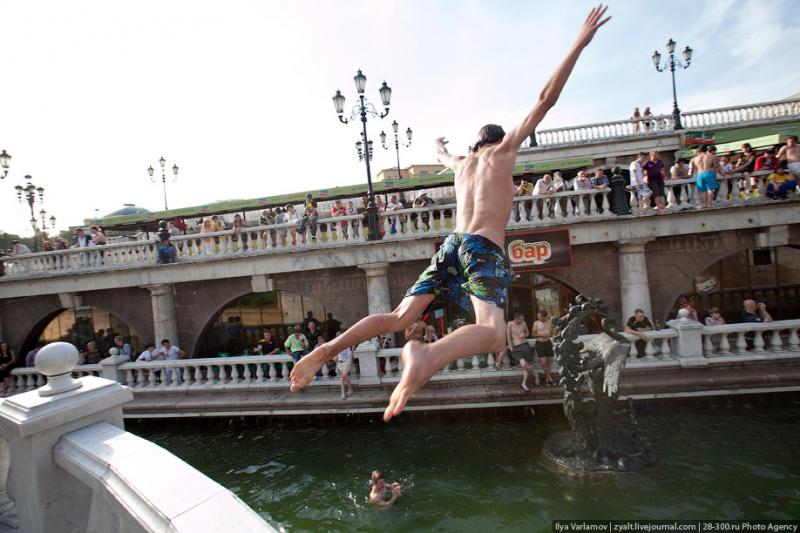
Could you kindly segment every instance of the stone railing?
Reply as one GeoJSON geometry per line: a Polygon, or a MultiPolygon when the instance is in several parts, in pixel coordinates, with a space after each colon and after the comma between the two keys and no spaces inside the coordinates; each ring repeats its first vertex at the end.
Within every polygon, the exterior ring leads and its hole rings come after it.
{"type": "MultiPolygon", "coordinates": [[[[184,532],[209,531],[238,531],[271,532],[275,530],[231,492],[161,447],[125,431],[123,425],[122,406],[133,398],[131,390],[114,380],[89,375],[76,379],[72,373],[92,372],[91,365],[75,370],[79,355],[75,346],[58,341],[45,346],[36,355],[36,370],[46,377],[45,384],[34,391],[28,391],[0,401],[0,525],[29,532],[125,531],[133,533],[159,531],[184,532]]],[[[116,355],[101,361],[102,373],[116,373],[113,362],[120,360],[116,355]]]]}
{"type": "MultiPolygon", "coordinates": [[[[201,234],[179,236],[171,239],[176,248],[178,263],[213,260],[340,247],[366,242],[364,216],[319,218],[316,237],[311,236],[309,229],[302,236],[294,222],[201,234]]],[[[5,273],[0,282],[17,278],[130,268],[156,264],[158,259],[158,243],[154,240],[149,242],[141,241],[29,254],[3,258],[5,273]]],[[[515,197],[507,228],[511,230],[614,218],[611,188],[560,192],[552,194],[515,197]]],[[[450,233],[455,225],[456,203],[382,212],[378,218],[384,242],[440,238],[450,233]]],[[[766,172],[758,172],[747,178],[740,174],[720,176],[721,189],[714,207],[742,204],[757,204],[765,201],[766,172]],[[746,184],[748,179],[755,185],[755,190],[746,184]]],[[[695,179],[690,178],[681,180],[667,180],[668,205],[675,210],[701,206],[701,198],[696,192],[695,179]]],[[[632,216],[640,215],[635,190],[629,189],[632,216]]]]}
{"type": "Polygon", "coordinates": [[[640,119],[636,121],[630,119],[565,127],[538,131],[535,136],[540,147],[550,147],[559,145],[588,143],[610,139],[653,134],[666,131],[673,131],[673,115],[659,115],[640,119]]]}
{"type": "Polygon", "coordinates": [[[682,113],[683,128],[692,128],[708,126],[714,126],[787,117],[792,117],[800,115],[800,100],[783,100],[761,103],[689,112],[682,113]]]}
{"type": "Polygon", "coordinates": [[[800,320],[783,320],[764,323],[740,323],[715,326],[705,326],[702,331],[703,345],[703,354],[707,357],[713,357],[731,355],[739,355],[747,353],[754,355],[763,354],[769,352],[800,352],[800,339],[798,335],[800,328],[800,320]]]}
{"type": "MultiPolygon", "coordinates": [[[[629,119],[543,130],[536,133],[538,145],[544,148],[560,145],[579,144],[630,137],[644,136],[673,131],[674,122],[672,115],[658,115],[637,120],[629,119]]],[[[681,113],[683,129],[708,127],[800,116],[800,100],[786,100],[681,113]]]]}

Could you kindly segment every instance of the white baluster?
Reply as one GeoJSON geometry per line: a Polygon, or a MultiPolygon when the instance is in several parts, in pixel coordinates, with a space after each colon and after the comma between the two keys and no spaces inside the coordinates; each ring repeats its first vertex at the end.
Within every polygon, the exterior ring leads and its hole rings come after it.
{"type": "Polygon", "coordinates": [[[176,365],[173,368],[173,386],[178,387],[176,386],[182,385],[181,384],[183,380],[182,373],[182,369],[180,366],[176,365]]]}
{"type": "Polygon", "coordinates": [[[476,354],[472,356],[471,361],[471,365],[473,370],[479,370],[480,364],[479,358],[477,354],[476,354]]]}
{"type": "Polygon", "coordinates": [[[251,373],[250,364],[245,364],[244,367],[244,371],[243,378],[246,384],[251,382],[251,373]]]}
{"type": "Polygon", "coordinates": [[[459,371],[463,371],[465,368],[465,358],[462,357],[462,358],[457,359],[456,364],[458,372],[459,371]]]}
{"type": "MultiPolygon", "coordinates": [[[[157,386],[157,381],[156,370],[158,369],[152,367],[147,369],[148,373],[148,376],[149,384],[152,388],[157,386]]],[[[167,376],[163,376],[163,380],[165,381],[167,376]]]]}
{"type": "Polygon", "coordinates": [[[781,336],[779,330],[773,330],[771,337],[770,348],[775,351],[780,351],[783,344],[781,336]]]}
{"type": "Polygon", "coordinates": [[[706,357],[713,356],[714,354],[714,349],[713,344],[711,340],[711,335],[704,334],[702,337],[703,339],[703,352],[706,357]]]}
{"type": "Polygon", "coordinates": [[[282,372],[283,380],[289,380],[289,372],[288,363],[283,361],[282,366],[282,372]]]}
{"type": "Polygon", "coordinates": [[[259,383],[264,381],[264,364],[260,363],[256,364],[256,379],[259,383]]]}
{"type": "Polygon", "coordinates": [[[667,207],[672,208],[677,206],[677,201],[673,186],[668,185],[668,181],[666,186],[667,192],[667,207]]]}
{"type": "Polygon", "coordinates": [[[719,354],[722,355],[730,355],[730,346],[727,333],[723,333],[720,335],[719,354]]]}
{"type": "Polygon", "coordinates": [[[218,384],[223,385],[227,382],[227,374],[225,368],[225,367],[221,362],[218,366],[218,370],[217,374],[218,384]]]}
{"type": "Polygon", "coordinates": [[[736,347],[738,352],[745,352],[747,347],[745,336],[745,331],[737,332],[737,336],[736,347]]]}
{"type": "Polygon", "coordinates": [[[611,213],[610,208],[609,198],[610,194],[610,190],[606,189],[602,191],[602,205],[603,213],[607,215],[611,213]]]}
{"type": "Polygon", "coordinates": [[[754,344],[754,352],[765,352],[765,343],[763,338],[762,331],[755,331],[754,344]]]}
{"type": "Polygon", "coordinates": [[[639,205],[638,196],[635,188],[629,191],[629,196],[631,212],[634,216],[639,214],[639,205]]]}
{"type": "Polygon", "coordinates": [[[648,359],[654,359],[656,350],[652,339],[647,337],[646,341],[645,352],[645,358],[648,359]]]}
{"type": "Polygon", "coordinates": [[[489,352],[487,356],[487,365],[488,369],[496,369],[495,367],[496,361],[494,353],[489,352]]]}
{"type": "Polygon", "coordinates": [[[789,335],[788,342],[790,350],[794,351],[798,351],[800,348],[800,337],[798,334],[798,328],[789,328],[789,335]]]}

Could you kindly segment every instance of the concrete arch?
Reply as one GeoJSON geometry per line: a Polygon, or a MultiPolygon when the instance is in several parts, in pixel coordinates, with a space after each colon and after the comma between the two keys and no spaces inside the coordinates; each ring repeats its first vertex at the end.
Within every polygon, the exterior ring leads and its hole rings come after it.
{"type": "Polygon", "coordinates": [[[49,320],[65,309],[57,295],[50,295],[30,298],[13,299],[3,302],[2,318],[3,334],[4,338],[18,355],[23,352],[25,342],[40,323],[45,320],[49,320]]]}

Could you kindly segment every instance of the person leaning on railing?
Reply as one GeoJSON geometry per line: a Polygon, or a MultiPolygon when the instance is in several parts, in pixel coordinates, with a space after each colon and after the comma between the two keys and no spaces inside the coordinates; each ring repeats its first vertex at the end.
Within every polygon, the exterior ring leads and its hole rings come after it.
{"type": "Polygon", "coordinates": [[[743,153],[739,157],[737,163],[732,172],[735,173],[740,173],[744,174],[740,189],[743,190],[750,182],[750,186],[755,185],[755,180],[751,182],[750,175],[754,170],[756,157],[750,144],[748,143],[742,143],[742,149],[743,153]]]}
{"type": "MultiPolygon", "coordinates": [[[[757,302],[752,299],[747,299],[743,301],[743,309],[741,315],[741,323],[765,323],[774,321],[767,310],[767,306],[766,302],[757,302]]],[[[749,351],[754,349],[755,345],[755,331],[749,331],[745,333],[746,349],[749,351]]]]}

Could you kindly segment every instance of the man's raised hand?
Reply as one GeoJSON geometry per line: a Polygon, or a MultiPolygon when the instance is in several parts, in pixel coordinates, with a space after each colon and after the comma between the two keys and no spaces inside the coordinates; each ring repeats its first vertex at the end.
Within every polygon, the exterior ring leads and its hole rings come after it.
{"type": "Polygon", "coordinates": [[[450,142],[444,139],[444,137],[440,137],[436,139],[435,144],[436,142],[437,151],[442,152],[448,151],[446,149],[446,145],[450,142]]]}
{"type": "Polygon", "coordinates": [[[598,28],[605,24],[611,17],[602,18],[609,7],[602,4],[600,4],[590,12],[580,30],[578,37],[578,42],[580,46],[585,47],[591,42],[598,28]]]}

